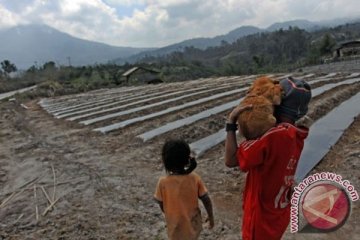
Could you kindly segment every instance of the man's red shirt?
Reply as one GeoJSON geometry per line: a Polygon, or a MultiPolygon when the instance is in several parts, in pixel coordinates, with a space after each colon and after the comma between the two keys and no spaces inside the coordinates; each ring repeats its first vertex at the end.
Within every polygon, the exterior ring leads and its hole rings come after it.
{"type": "Polygon", "coordinates": [[[242,229],[243,240],[253,239],[260,240],[265,240],[280,239],[289,224],[290,218],[290,200],[291,188],[294,183],[294,177],[299,158],[304,144],[304,140],[308,134],[308,129],[296,127],[288,123],[282,123],[267,131],[260,139],[245,141],[240,144],[237,153],[237,158],[239,162],[239,166],[242,171],[248,172],[243,197],[243,208],[244,212],[242,229]]]}

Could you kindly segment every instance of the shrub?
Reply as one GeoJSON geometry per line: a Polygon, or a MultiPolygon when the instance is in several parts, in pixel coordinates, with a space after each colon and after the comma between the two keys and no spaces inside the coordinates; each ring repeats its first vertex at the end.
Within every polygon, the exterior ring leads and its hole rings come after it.
{"type": "Polygon", "coordinates": [[[53,80],[50,80],[43,82],[38,85],[38,91],[40,95],[51,96],[59,95],[63,93],[64,88],[63,87],[59,82],[53,80]]]}

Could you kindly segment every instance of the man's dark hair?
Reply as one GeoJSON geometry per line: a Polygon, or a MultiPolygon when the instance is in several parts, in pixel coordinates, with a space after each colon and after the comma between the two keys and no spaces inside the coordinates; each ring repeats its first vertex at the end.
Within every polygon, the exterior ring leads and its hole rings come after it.
{"type": "Polygon", "coordinates": [[[165,168],[168,173],[180,174],[182,175],[191,173],[195,169],[197,164],[194,158],[190,158],[190,148],[188,144],[183,140],[167,140],[163,146],[162,151],[162,157],[163,163],[165,168]]]}

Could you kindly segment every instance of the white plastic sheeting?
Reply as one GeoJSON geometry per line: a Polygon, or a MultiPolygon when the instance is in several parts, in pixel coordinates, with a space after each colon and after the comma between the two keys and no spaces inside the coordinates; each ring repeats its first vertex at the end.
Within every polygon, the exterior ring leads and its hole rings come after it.
{"type": "MultiPolygon", "coordinates": [[[[184,93],[206,89],[213,85],[213,84],[209,85],[202,85],[202,87],[195,88],[173,92],[169,94],[164,94],[167,92],[164,92],[160,93],[160,96],[152,98],[148,98],[141,101],[134,102],[123,105],[118,106],[111,108],[102,109],[102,107],[97,107],[77,112],[73,114],[73,113],[66,114],[65,116],[57,116],[61,118],[66,117],[81,113],[89,112],[89,113],[77,116],[71,117],[66,120],[68,120],[72,121],[88,117],[96,115],[103,113],[109,112],[131,106],[136,104],[148,102],[148,101],[166,97],[172,96],[177,94],[184,93]],[[97,109],[101,109],[103,110],[95,111],[97,109]]],[[[220,85],[215,85],[218,87],[214,88],[208,89],[210,91],[214,91],[224,89],[229,87],[233,85],[235,85],[235,83],[228,83],[220,85]]]]}
{"type": "MultiPolygon", "coordinates": [[[[190,97],[213,91],[213,89],[209,90],[206,90],[193,93],[169,99],[159,102],[130,109],[115,113],[102,116],[95,118],[82,121],[80,123],[87,125],[95,123],[101,121],[121,116],[136,112],[147,109],[157,106],[163,105],[167,103],[173,102],[190,97]]],[[[175,107],[176,109],[180,109],[191,106],[218,98],[229,95],[232,93],[236,92],[236,90],[232,90],[234,91],[230,91],[223,93],[217,94],[210,97],[202,98],[202,99],[191,102],[175,107]]]]}
{"type": "Polygon", "coordinates": [[[163,92],[159,93],[159,92],[146,95],[140,95],[132,98],[128,98],[117,101],[103,105],[101,105],[81,110],[77,111],[73,111],[68,113],[59,114],[59,115],[54,114],[58,118],[62,118],[71,116],[83,113],[89,113],[71,118],[68,119],[72,121],[101,113],[103,113],[108,112],[124,108],[130,106],[150,101],[166,97],[173,96],[179,94],[193,91],[197,90],[206,89],[202,87],[203,88],[196,88],[184,91],[172,91],[163,92]],[[131,102],[129,101],[137,100],[139,99],[143,99],[142,100],[131,102]],[[123,103],[127,103],[123,105],[118,105],[123,103]],[[110,106],[117,106],[115,107],[109,108],[107,107],[112,107],[110,106]],[[103,109],[99,111],[95,111],[99,109],[103,109]]]}
{"type": "Polygon", "coordinates": [[[147,132],[137,136],[141,138],[145,141],[149,140],[155,137],[164,133],[186,125],[191,124],[196,121],[200,120],[225,111],[235,107],[238,105],[243,98],[242,98],[221,105],[201,112],[183,119],[168,123],[160,127],[147,132]]]}
{"type": "MultiPolygon", "coordinates": [[[[129,125],[134,123],[139,122],[156,117],[172,112],[176,111],[192,106],[196,105],[213,100],[223,97],[233,95],[231,94],[239,93],[248,88],[246,87],[247,88],[234,89],[236,90],[229,91],[204,98],[194,101],[186,103],[185,104],[173,107],[151,114],[127,120],[107,126],[99,128],[94,129],[95,131],[99,131],[104,133],[118,129],[129,125]]],[[[227,104],[235,104],[235,102],[239,103],[239,99],[235,101],[227,104]]]]}

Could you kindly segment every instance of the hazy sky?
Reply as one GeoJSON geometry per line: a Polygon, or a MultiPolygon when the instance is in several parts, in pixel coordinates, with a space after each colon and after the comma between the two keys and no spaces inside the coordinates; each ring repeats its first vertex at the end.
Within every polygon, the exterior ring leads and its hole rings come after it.
{"type": "Polygon", "coordinates": [[[224,34],[233,29],[245,25],[253,25],[259,27],[266,27],[276,22],[299,19],[305,19],[313,21],[347,17],[360,17],[360,0],[0,0],[0,28],[6,28],[20,24],[39,23],[46,24],[59,30],[80,38],[106,43],[118,46],[149,47],[158,47],[167,45],[187,39],[198,37],[212,37],[220,34],[224,34]]]}

